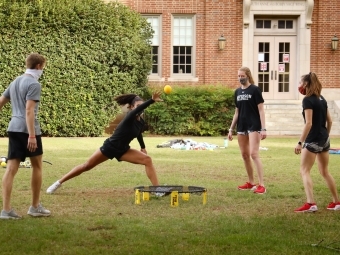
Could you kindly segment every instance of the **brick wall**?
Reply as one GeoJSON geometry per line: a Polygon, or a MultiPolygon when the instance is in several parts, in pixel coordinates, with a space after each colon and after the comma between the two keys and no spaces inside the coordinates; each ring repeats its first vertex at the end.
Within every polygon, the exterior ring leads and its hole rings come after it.
{"type": "Polygon", "coordinates": [[[311,61],[311,71],[316,72],[324,88],[340,88],[340,84],[338,81],[339,77],[340,59],[340,42],[337,51],[331,51],[331,39],[335,33],[340,40],[340,1],[330,1],[314,0],[314,7],[312,19],[313,25],[312,23],[311,61]]]}
{"type": "MultiPolygon", "coordinates": [[[[208,84],[221,84],[234,87],[239,85],[236,81],[237,71],[242,63],[242,36],[243,0],[119,0],[123,3],[142,14],[162,14],[162,22],[162,76],[166,79],[170,77],[171,45],[171,14],[187,13],[196,15],[196,76],[200,80],[189,84],[195,85],[208,84]],[[218,48],[218,39],[222,33],[227,40],[226,49],[221,52],[218,48]]],[[[312,38],[311,47],[311,70],[317,73],[324,87],[333,88],[340,88],[340,84],[337,81],[340,65],[340,43],[337,51],[331,51],[331,38],[336,34],[340,39],[340,0],[324,1],[326,0],[314,0],[314,7],[312,19],[313,23],[311,27],[312,38]]],[[[188,82],[173,82],[176,84],[188,84],[188,82]]],[[[162,82],[150,82],[150,84],[157,84],[162,82]]],[[[165,80],[164,84],[172,84],[165,80]]]]}
{"type": "MultiPolygon", "coordinates": [[[[236,81],[237,71],[242,62],[242,0],[233,1],[227,0],[166,0],[162,1],[158,0],[121,0],[126,4],[135,10],[142,14],[158,14],[162,15],[162,76],[166,79],[170,77],[171,70],[170,66],[171,60],[171,14],[195,14],[196,18],[196,76],[199,82],[172,82],[176,84],[190,84],[194,85],[209,84],[237,85],[236,81]],[[218,47],[218,38],[223,34],[226,39],[226,49],[221,52],[218,47]]],[[[172,83],[165,80],[166,85],[172,83]]],[[[157,84],[161,82],[151,82],[151,84],[157,84]]]]}

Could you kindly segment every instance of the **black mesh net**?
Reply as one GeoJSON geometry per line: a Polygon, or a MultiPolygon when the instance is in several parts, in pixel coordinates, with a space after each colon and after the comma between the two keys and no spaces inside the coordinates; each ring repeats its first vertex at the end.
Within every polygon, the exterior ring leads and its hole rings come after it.
{"type": "Polygon", "coordinates": [[[179,193],[189,193],[194,194],[201,195],[202,193],[207,191],[206,188],[202,187],[194,186],[187,186],[169,185],[162,185],[158,186],[139,186],[134,188],[134,190],[138,190],[141,192],[147,192],[154,193],[161,192],[166,194],[170,194],[172,191],[176,191],[179,193]]]}

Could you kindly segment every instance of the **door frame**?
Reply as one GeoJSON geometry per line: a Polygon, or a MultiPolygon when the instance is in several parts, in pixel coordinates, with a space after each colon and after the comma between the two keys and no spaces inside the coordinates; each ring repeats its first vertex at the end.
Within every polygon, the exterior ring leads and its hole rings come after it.
{"type": "Polygon", "coordinates": [[[294,95],[292,99],[302,99],[303,96],[301,96],[297,89],[299,79],[302,75],[310,72],[311,36],[311,28],[312,21],[311,21],[314,4],[314,0],[281,1],[283,0],[243,0],[243,32],[242,61],[242,66],[252,67],[257,59],[254,59],[255,53],[254,55],[255,17],[258,16],[263,16],[267,15],[271,17],[294,16],[298,28],[296,36],[296,58],[300,61],[297,61],[295,80],[296,87],[294,95]]]}

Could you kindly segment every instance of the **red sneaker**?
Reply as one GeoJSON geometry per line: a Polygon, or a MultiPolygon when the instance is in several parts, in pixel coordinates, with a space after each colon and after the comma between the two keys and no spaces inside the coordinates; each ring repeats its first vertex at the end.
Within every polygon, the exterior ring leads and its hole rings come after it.
{"type": "Polygon", "coordinates": [[[255,186],[257,185],[251,184],[248,182],[247,181],[244,185],[238,186],[238,189],[241,190],[253,190],[257,187],[255,186]]]}
{"type": "Polygon", "coordinates": [[[334,203],[335,202],[331,202],[328,206],[327,209],[330,210],[340,210],[340,202],[334,203]]]}
{"type": "Polygon", "coordinates": [[[254,191],[254,193],[258,194],[262,194],[266,193],[266,188],[264,186],[258,185],[254,191]]]}
{"type": "Polygon", "coordinates": [[[303,206],[293,211],[296,212],[315,212],[319,209],[317,209],[317,205],[315,203],[309,204],[310,203],[305,203],[303,206]]]}

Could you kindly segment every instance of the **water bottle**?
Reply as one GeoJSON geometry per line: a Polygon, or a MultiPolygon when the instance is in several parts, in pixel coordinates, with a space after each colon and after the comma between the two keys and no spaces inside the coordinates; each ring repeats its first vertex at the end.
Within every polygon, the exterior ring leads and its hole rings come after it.
{"type": "Polygon", "coordinates": [[[224,147],[227,148],[228,146],[228,138],[224,138],[224,147]]]}

